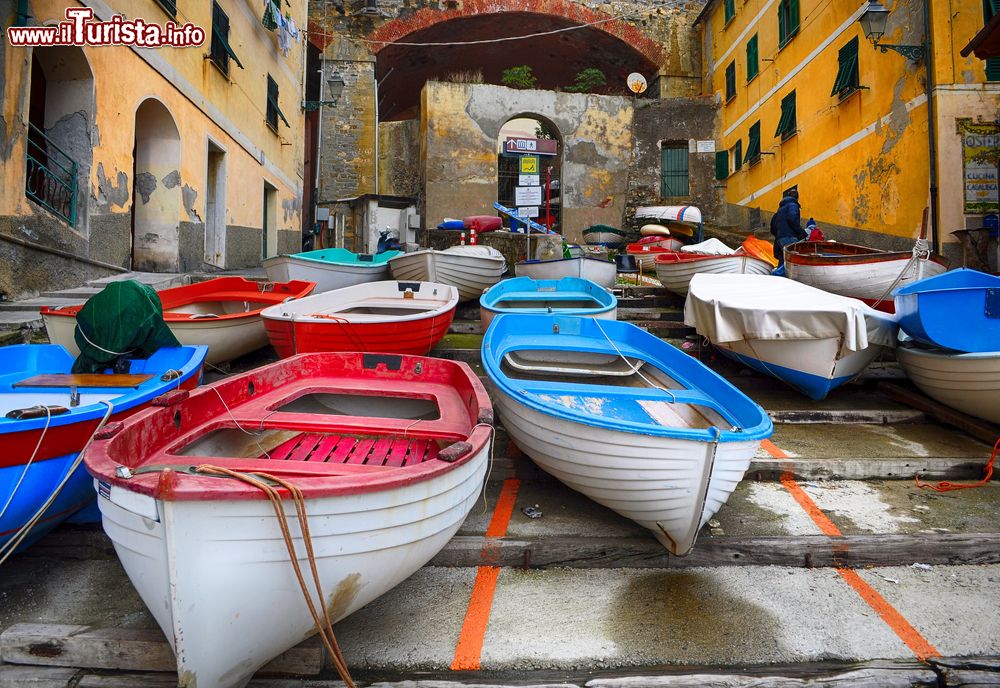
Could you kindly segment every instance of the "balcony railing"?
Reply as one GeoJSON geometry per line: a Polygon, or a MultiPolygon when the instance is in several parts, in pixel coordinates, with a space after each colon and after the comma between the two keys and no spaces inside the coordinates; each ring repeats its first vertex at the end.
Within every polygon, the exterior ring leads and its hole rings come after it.
{"type": "Polygon", "coordinates": [[[79,167],[77,163],[37,127],[30,123],[26,159],[26,196],[66,221],[71,226],[75,226],[79,167]]]}

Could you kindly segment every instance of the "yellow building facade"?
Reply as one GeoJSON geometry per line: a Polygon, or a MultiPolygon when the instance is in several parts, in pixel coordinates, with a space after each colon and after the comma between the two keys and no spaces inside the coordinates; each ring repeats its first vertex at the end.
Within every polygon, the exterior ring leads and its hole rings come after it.
{"type": "Polygon", "coordinates": [[[961,50],[989,18],[993,0],[897,0],[884,3],[890,12],[882,43],[919,46],[925,43],[925,24],[929,22],[933,59],[877,50],[865,36],[859,21],[867,0],[710,0],[697,21],[703,40],[704,93],[716,95],[721,110],[717,170],[734,224],[751,225],[773,213],[786,189],[798,188],[804,219],[813,216],[830,238],[884,248],[908,248],[919,233],[924,209],[932,206],[926,78],[931,64],[938,216],[936,233],[939,247],[952,257],[960,257],[952,230],[982,226],[984,215],[997,210],[996,158],[1000,86],[998,70],[977,59],[960,57],[961,50]]]}
{"type": "Polygon", "coordinates": [[[233,0],[21,0],[12,16],[3,16],[4,28],[57,26],[67,20],[67,8],[92,10],[93,21],[142,21],[150,24],[198,27],[204,31],[204,44],[192,47],[140,47],[136,45],[12,45],[9,31],[2,48],[4,141],[0,151],[3,179],[0,200],[0,292],[8,297],[81,283],[81,278],[107,275],[113,267],[162,272],[256,266],[266,256],[300,249],[303,177],[302,102],[304,38],[296,23],[306,23],[306,0],[274,4],[274,15],[264,12],[265,4],[233,0]]]}

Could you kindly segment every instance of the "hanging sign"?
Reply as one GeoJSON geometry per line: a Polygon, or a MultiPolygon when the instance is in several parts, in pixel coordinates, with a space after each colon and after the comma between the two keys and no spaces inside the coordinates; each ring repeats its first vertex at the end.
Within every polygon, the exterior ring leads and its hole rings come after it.
{"type": "Polygon", "coordinates": [[[541,205],[542,201],[542,186],[529,186],[525,187],[515,187],[515,205],[520,206],[526,206],[541,205]]]}
{"type": "Polygon", "coordinates": [[[520,186],[540,186],[540,175],[536,174],[520,174],[518,184],[520,186]]]}
{"type": "Polygon", "coordinates": [[[533,139],[517,137],[508,137],[505,142],[504,149],[506,153],[514,154],[521,153],[527,153],[541,155],[556,155],[558,151],[558,142],[553,139],[533,139]]]}

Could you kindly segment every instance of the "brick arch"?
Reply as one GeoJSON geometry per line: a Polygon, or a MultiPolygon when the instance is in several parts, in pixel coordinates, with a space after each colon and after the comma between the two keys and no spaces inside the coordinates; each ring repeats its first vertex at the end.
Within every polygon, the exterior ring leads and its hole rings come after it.
{"type": "Polygon", "coordinates": [[[445,10],[423,8],[408,16],[393,20],[372,31],[367,38],[374,54],[378,54],[381,50],[411,34],[449,21],[488,14],[516,13],[523,14],[538,14],[564,19],[577,24],[594,24],[591,28],[601,31],[626,43],[652,63],[659,66],[665,63],[666,53],[659,43],[648,37],[636,27],[622,20],[607,21],[612,16],[568,0],[464,0],[458,8],[445,10]]]}

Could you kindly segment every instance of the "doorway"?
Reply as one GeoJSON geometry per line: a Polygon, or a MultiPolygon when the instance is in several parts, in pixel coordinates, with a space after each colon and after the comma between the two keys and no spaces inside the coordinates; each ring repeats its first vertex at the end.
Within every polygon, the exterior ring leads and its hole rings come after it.
{"type": "Polygon", "coordinates": [[[276,256],[278,252],[277,221],[277,188],[265,181],[263,189],[262,211],[262,259],[276,256]]]}
{"type": "Polygon", "coordinates": [[[509,208],[516,208],[525,216],[557,232],[561,232],[561,165],[562,141],[558,129],[548,120],[536,115],[524,114],[510,119],[501,127],[498,138],[498,183],[497,198],[499,203],[509,208]],[[535,162],[527,160],[528,168],[521,159],[526,158],[535,158],[535,162]]]}
{"type": "Polygon", "coordinates": [[[133,156],[133,181],[131,214],[132,226],[132,269],[148,271],[177,271],[180,267],[179,229],[181,198],[180,161],[180,136],[172,115],[160,101],[151,98],[144,101],[136,110],[133,156]]]}
{"type": "Polygon", "coordinates": [[[208,145],[206,180],[205,263],[224,269],[226,262],[226,229],[225,220],[226,186],[225,151],[210,141],[208,145]]]}

